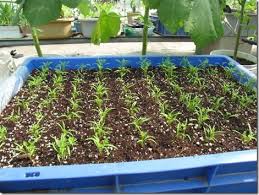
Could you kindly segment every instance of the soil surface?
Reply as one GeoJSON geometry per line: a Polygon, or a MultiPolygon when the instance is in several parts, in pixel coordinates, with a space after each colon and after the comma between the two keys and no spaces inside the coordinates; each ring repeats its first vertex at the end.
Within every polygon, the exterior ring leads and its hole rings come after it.
{"type": "MultiPolygon", "coordinates": [[[[141,69],[131,69],[122,80],[118,80],[119,74],[112,70],[104,72],[103,76],[105,85],[108,90],[108,95],[103,103],[105,107],[113,108],[106,120],[105,125],[111,129],[108,138],[110,143],[116,147],[108,153],[99,153],[94,143],[88,139],[94,135],[91,125],[91,121],[96,121],[97,117],[95,98],[95,92],[91,85],[97,82],[97,71],[85,71],[80,74],[76,71],[67,71],[65,75],[66,80],[63,84],[63,89],[59,92],[56,100],[52,101],[51,106],[42,108],[43,118],[40,123],[41,129],[41,136],[36,145],[36,151],[32,158],[25,154],[18,152],[16,143],[19,144],[32,138],[28,130],[36,121],[35,113],[40,110],[39,105],[42,101],[47,99],[49,90],[53,88],[53,79],[56,72],[49,71],[47,77],[37,89],[28,88],[29,79],[18,94],[14,97],[0,116],[0,126],[7,127],[7,136],[0,149],[0,167],[50,166],[64,164],[77,164],[134,161],[166,158],[218,153],[251,149],[255,149],[257,144],[256,139],[244,144],[240,139],[240,133],[248,131],[250,126],[253,133],[257,134],[257,101],[255,93],[240,85],[226,74],[222,68],[213,68],[199,69],[199,77],[205,81],[204,86],[200,87],[192,83],[186,75],[186,70],[182,68],[176,68],[175,83],[182,87],[182,91],[193,96],[198,96],[201,100],[201,107],[213,109],[209,114],[209,118],[202,125],[198,125],[197,116],[194,112],[190,112],[180,100],[180,93],[169,85],[164,73],[160,68],[150,68],[148,75],[154,75],[153,83],[164,93],[163,100],[168,102],[169,110],[180,113],[177,117],[179,122],[188,122],[186,133],[190,138],[176,136],[177,121],[169,125],[160,113],[159,105],[151,94],[151,89],[141,69]],[[131,84],[130,91],[137,96],[137,104],[140,108],[137,113],[137,117],[147,117],[150,119],[141,126],[155,141],[147,141],[143,146],[137,142],[140,136],[138,131],[132,124],[132,118],[127,109],[122,88],[125,83],[131,84]],[[56,152],[50,144],[54,142],[54,137],[60,138],[61,134],[61,129],[58,124],[63,124],[70,129],[77,140],[77,144],[71,149],[71,154],[67,159],[59,161],[56,152]],[[80,118],[69,120],[63,116],[71,106],[69,100],[73,89],[72,82],[77,76],[83,80],[78,86],[80,102],[80,118]],[[230,83],[234,91],[241,96],[247,94],[254,99],[249,105],[242,107],[238,101],[232,99],[233,93],[224,93],[222,83],[230,83]],[[208,126],[214,127],[218,132],[214,141],[208,141],[205,136],[204,129],[208,126]],[[223,97],[217,111],[213,108],[213,98],[223,97]],[[19,100],[26,100],[29,104],[27,109],[18,104],[19,100]],[[9,120],[11,114],[19,116],[17,120],[9,120]]],[[[36,76],[41,73],[35,70],[31,76],[36,76]]]]}
{"type": "MultiPolygon", "coordinates": [[[[254,65],[255,63],[245,59],[241,58],[237,58],[236,60],[239,64],[244,65],[254,65]]],[[[232,58],[233,60],[233,56],[229,56],[232,58]]]]}

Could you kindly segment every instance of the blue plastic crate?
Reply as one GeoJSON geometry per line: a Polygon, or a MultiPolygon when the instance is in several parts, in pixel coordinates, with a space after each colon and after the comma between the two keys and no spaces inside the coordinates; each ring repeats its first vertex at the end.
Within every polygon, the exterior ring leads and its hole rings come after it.
{"type": "MultiPolygon", "coordinates": [[[[13,168],[4,168],[0,169],[0,192],[16,192],[38,190],[48,190],[48,192],[90,192],[94,193],[115,192],[128,193],[132,192],[136,193],[175,192],[230,192],[234,193],[241,192],[257,192],[257,150],[249,150],[245,151],[229,152],[217,154],[186,157],[144,161],[115,163],[93,164],[57,166],[13,168]]],[[[0,102],[3,102],[0,111],[21,88],[27,78],[33,70],[42,66],[44,62],[52,62],[51,68],[56,68],[62,62],[67,62],[66,69],[79,69],[81,64],[86,64],[88,69],[97,69],[96,61],[99,59],[106,59],[105,67],[110,68],[115,68],[119,66],[118,60],[127,59],[132,68],[139,68],[141,57],[135,56],[128,57],[124,56],[121,57],[103,57],[49,58],[32,58],[26,61],[23,66],[19,67],[17,71],[0,86],[0,102]]],[[[257,77],[246,69],[230,58],[225,56],[175,56],[170,58],[172,62],[178,66],[184,66],[187,58],[194,66],[198,66],[206,60],[206,66],[220,66],[227,67],[231,65],[237,68],[234,76],[241,84],[257,77]]],[[[166,56],[147,56],[146,58],[152,62],[152,65],[158,66],[166,56]]]]}

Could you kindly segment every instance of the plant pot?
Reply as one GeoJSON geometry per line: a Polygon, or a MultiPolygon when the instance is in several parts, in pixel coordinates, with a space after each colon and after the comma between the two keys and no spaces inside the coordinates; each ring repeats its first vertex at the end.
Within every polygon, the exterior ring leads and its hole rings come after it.
{"type": "Polygon", "coordinates": [[[141,16],[141,13],[139,12],[128,12],[127,15],[128,24],[133,24],[134,20],[133,18],[139,16],[141,16]]]}
{"type": "Polygon", "coordinates": [[[21,35],[20,27],[18,26],[0,26],[0,39],[18,39],[23,37],[22,33],[21,35]]]}
{"type": "Polygon", "coordinates": [[[58,19],[58,20],[50,22],[49,24],[45,25],[39,27],[40,32],[39,33],[39,39],[62,39],[71,37],[72,33],[71,30],[72,24],[71,26],[72,19],[58,19]]]}
{"type": "Polygon", "coordinates": [[[99,18],[90,18],[88,19],[80,19],[79,22],[80,20],[80,25],[81,31],[84,37],[89,38],[91,38],[92,33],[97,23],[98,19],[99,18]]]}
{"type": "MultiPolygon", "coordinates": [[[[255,73],[256,73],[257,65],[257,57],[254,56],[248,53],[242,52],[238,52],[237,54],[237,58],[243,59],[249,61],[253,63],[254,64],[247,65],[249,64],[240,64],[242,65],[249,70],[255,73]]],[[[234,53],[234,50],[215,50],[211,52],[210,55],[225,55],[231,57],[233,57],[234,53]]]]}
{"type": "MultiPolygon", "coordinates": [[[[101,192],[136,193],[189,192],[226,192],[230,192],[234,193],[243,192],[257,192],[257,150],[246,150],[244,151],[226,152],[222,153],[205,155],[199,155],[184,157],[116,163],[105,163],[73,165],[67,165],[36,167],[6,168],[0,169],[0,192],[16,192],[38,190],[50,190],[75,193],[78,192],[99,193],[101,192]]],[[[66,62],[64,68],[68,70],[74,70],[79,69],[81,64],[87,65],[85,68],[92,70],[97,69],[96,62],[103,59],[107,68],[117,68],[121,66],[121,61],[125,59],[132,68],[140,68],[140,56],[103,57],[99,56],[98,57],[54,58],[33,58],[29,59],[7,80],[0,87],[0,103],[4,106],[17,94],[31,73],[36,69],[49,62],[51,68],[60,68],[60,62],[66,62]]],[[[194,66],[198,66],[205,60],[208,62],[204,65],[227,67],[230,63],[234,65],[241,74],[242,72],[242,77],[234,77],[239,83],[246,83],[251,79],[255,79],[255,76],[228,57],[222,56],[207,56],[147,56],[145,57],[152,65],[157,66],[162,63],[165,59],[169,59],[177,66],[183,66],[183,60],[187,60],[194,66]]]]}

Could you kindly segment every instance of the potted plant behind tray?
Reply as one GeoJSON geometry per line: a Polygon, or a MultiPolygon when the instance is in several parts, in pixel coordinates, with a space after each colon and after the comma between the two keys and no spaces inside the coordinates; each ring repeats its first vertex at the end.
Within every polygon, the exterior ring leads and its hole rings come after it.
{"type": "Polygon", "coordinates": [[[99,2],[94,2],[88,6],[88,9],[86,9],[85,3],[81,3],[78,8],[79,8],[81,14],[79,15],[79,19],[81,31],[84,37],[89,38],[93,37],[92,36],[92,34],[96,26],[100,16],[102,12],[111,13],[114,7],[114,3],[108,2],[103,2],[105,3],[99,2]]]}
{"type": "Polygon", "coordinates": [[[13,39],[22,38],[23,36],[21,33],[20,28],[18,24],[18,22],[15,18],[15,14],[16,10],[15,5],[11,2],[0,2],[0,39],[13,39]]]}
{"type": "Polygon", "coordinates": [[[72,33],[71,29],[72,25],[71,22],[73,21],[72,16],[73,18],[73,14],[71,10],[71,9],[63,5],[60,13],[60,17],[56,20],[52,21],[45,25],[39,27],[39,39],[60,39],[67,38],[71,37],[72,33]]]}
{"type": "Polygon", "coordinates": [[[247,21],[249,18],[249,17],[247,13],[251,10],[249,9],[256,9],[256,1],[239,0],[238,2],[240,8],[238,12],[238,18],[239,22],[237,30],[236,35],[235,47],[234,50],[215,50],[211,51],[210,55],[225,55],[229,56],[247,68],[252,71],[256,71],[257,63],[257,57],[251,54],[239,51],[237,50],[239,49],[241,33],[244,26],[246,26],[247,22],[247,21]]]}

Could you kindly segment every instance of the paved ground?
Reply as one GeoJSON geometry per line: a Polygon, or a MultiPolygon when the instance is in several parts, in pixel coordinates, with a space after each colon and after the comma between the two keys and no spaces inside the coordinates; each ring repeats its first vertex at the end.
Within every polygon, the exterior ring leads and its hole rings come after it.
{"type": "MultiPolygon", "coordinates": [[[[55,54],[69,56],[73,56],[82,55],[86,56],[107,55],[135,55],[141,53],[142,44],[139,42],[132,42],[130,43],[106,43],[99,46],[87,43],[83,44],[72,44],[42,45],[41,47],[44,54],[55,54]]],[[[182,55],[190,55],[194,54],[195,50],[195,45],[191,42],[180,43],[174,42],[154,42],[148,44],[148,50],[149,54],[159,54],[182,55]]],[[[33,46],[17,46],[13,47],[0,48],[0,51],[3,50],[11,51],[12,49],[16,49],[18,53],[22,53],[26,56],[32,56],[37,54],[33,46]]]]}

